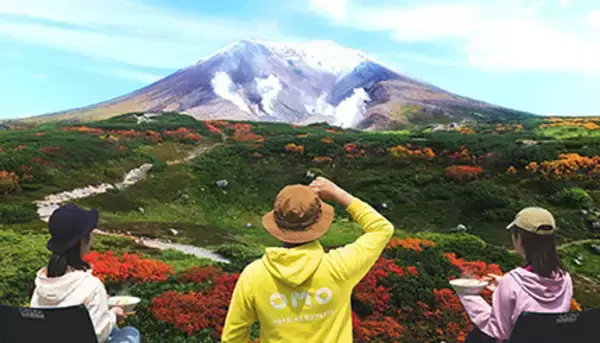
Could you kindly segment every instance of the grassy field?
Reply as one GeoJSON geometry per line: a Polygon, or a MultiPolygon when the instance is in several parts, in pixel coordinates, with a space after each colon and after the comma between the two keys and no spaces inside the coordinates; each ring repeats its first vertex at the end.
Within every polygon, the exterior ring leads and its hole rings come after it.
{"type": "MultiPolygon", "coordinates": [[[[401,131],[361,132],[317,124],[304,127],[269,123],[202,122],[172,113],[156,118],[153,122],[140,124],[130,115],[77,126],[47,124],[30,130],[0,132],[0,276],[4,280],[0,290],[0,301],[18,304],[26,302],[34,271],[45,263],[46,225],[39,221],[32,202],[50,194],[88,185],[121,181],[126,171],[145,163],[152,163],[153,167],[148,177],[131,187],[75,201],[80,205],[101,210],[101,229],[158,237],[213,248],[234,262],[229,266],[219,265],[222,270],[234,273],[259,256],[264,247],[279,244],[262,230],[261,217],[271,208],[277,194],[286,184],[310,184],[316,174],[328,177],[375,207],[396,225],[396,236],[403,238],[417,237],[433,241],[437,246],[433,255],[445,273],[457,273],[441,255],[454,252],[459,258],[500,265],[505,271],[518,264],[520,259],[509,253],[510,239],[504,228],[522,207],[543,205],[557,216],[560,243],[600,239],[600,213],[596,205],[600,200],[600,140],[596,139],[595,119],[585,120],[528,119],[522,122],[480,124],[438,132],[426,126],[401,131]],[[192,151],[206,152],[188,161],[184,160],[192,151]],[[217,187],[216,181],[228,180],[227,188],[217,187]],[[467,234],[453,232],[461,225],[467,228],[467,234]],[[176,236],[170,234],[172,228],[180,233],[176,236]]],[[[566,266],[574,275],[576,297],[587,307],[599,305],[600,259],[587,243],[569,246],[561,251],[566,266]],[[583,259],[583,265],[575,264],[575,258],[583,259]]],[[[213,263],[171,251],[161,252],[145,249],[126,239],[100,237],[96,247],[101,252],[140,252],[146,257],[167,263],[178,273],[213,263]]],[[[341,207],[336,207],[336,217],[331,229],[321,241],[326,248],[338,247],[353,241],[361,232],[341,207]]],[[[155,297],[178,284],[172,278],[167,283],[141,290],[155,297]]],[[[408,254],[417,264],[429,257],[408,254]]],[[[154,318],[140,324],[151,330],[154,318]]],[[[400,264],[405,252],[398,251],[395,258],[400,264]]],[[[436,273],[423,269],[428,281],[436,273]]],[[[408,296],[397,290],[399,299],[408,296]]],[[[194,289],[184,284],[180,290],[194,289]]]]}

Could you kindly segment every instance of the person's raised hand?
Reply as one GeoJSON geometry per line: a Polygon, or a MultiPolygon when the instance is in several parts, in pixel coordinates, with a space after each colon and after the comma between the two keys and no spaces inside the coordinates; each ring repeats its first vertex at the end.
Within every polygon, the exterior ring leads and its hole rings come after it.
{"type": "Polygon", "coordinates": [[[319,177],[311,183],[309,187],[318,194],[321,199],[327,201],[332,201],[337,203],[344,207],[348,207],[354,198],[347,192],[328,179],[321,177],[319,177]]]}
{"type": "Polygon", "coordinates": [[[494,293],[496,289],[497,289],[499,281],[503,278],[501,276],[491,273],[481,279],[484,281],[488,282],[488,286],[486,288],[494,293]]]}

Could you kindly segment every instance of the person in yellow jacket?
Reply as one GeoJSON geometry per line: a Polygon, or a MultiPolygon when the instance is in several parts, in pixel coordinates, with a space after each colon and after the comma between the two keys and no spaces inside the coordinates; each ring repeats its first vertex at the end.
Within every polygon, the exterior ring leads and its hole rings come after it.
{"type": "Polygon", "coordinates": [[[247,343],[250,337],[250,328],[255,321],[260,321],[260,343],[288,342],[319,343],[352,343],[351,294],[353,289],[375,263],[393,234],[394,228],[391,223],[369,205],[353,196],[325,178],[318,178],[310,186],[296,185],[286,187],[278,194],[273,210],[263,217],[263,226],[272,235],[284,244],[282,248],[267,248],[262,259],[254,262],[244,269],[235,288],[222,335],[222,343],[247,343]],[[345,208],[365,232],[352,244],[325,253],[323,248],[317,240],[327,232],[334,218],[334,208],[323,201],[333,201],[345,208]]]}

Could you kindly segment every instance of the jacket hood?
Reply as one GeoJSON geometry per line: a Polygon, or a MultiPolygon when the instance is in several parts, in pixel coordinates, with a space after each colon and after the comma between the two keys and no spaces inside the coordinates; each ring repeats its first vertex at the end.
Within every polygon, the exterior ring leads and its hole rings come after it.
{"type": "Polygon", "coordinates": [[[44,268],[37,272],[36,281],[35,279],[36,288],[35,292],[40,299],[44,299],[47,304],[58,304],[77,289],[86,279],[93,278],[92,272],[91,270],[85,271],[69,271],[60,277],[52,278],[47,277],[46,269],[44,268]]]}
{"type": "Polygon", "coordinates": [[[521,268],[518,268],[510,272],[510,274],[521,288],[530,296],[541,303],[550,303],[565,297],[572,286],[571,276],[567,272],[555,273],[550,278],[542,277],[534,273],[521,268]]]}
{"type": "Polygon", "coordinates": [[[261,262],[269,272],[274,277],[279,281],[293,288],[300,286],[315,273],[321,262],[324,256],[324,251],[319,242],[315,241],[304,245],[292,248],[267,248],[261,262]]]}

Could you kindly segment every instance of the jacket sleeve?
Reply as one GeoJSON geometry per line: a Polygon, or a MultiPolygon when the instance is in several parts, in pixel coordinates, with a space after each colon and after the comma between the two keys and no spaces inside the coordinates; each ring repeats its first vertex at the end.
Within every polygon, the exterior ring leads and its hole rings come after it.
{"type": "Polygon", "coordinates": [[[492,296],[492,307],[480,296],[459,296],[460,300],[473,323],[484,333],[494,338],[501,340],[508,340],[512,332],[513,326],[512,316],[515,308],[516,296],[513,285],[513,279],[508,274],[501,279],[496,290],[492,296]]]}
{"type": "Polygon", "coordinates": [[[250,338],[250,330],[252,325],[258,320],[254,308],[254,303],[248,289],[248,272],[246,268],[241,275],[235,286],[225,323],[221,339],[223,343],[247,343],[250,338]]]}
{"type": "Polygon", "coordinates": [[[91,296],[85,304],[87,308],[95,330],[97,338],[99,343],[105,343],[108,339],[109,335],[116,326],[116,316],[113,312],[109,311],[108,304],[108,296],[103,284],[98,279],[98,283],[96,286],[94,291],[91,296]]]}
{"type": "Polygon", "coordinates": [[[359,199],[355,198],[346,210],[361,227],[365,233],[353,243],[337,249],[333,250],[328,253],[327,261],[334,277],[338,280],[348,280],[355,285],[363,278],[379,257],[392,236],[394,231],[394,227],[389,221],[370,206],[359,199]]]}

